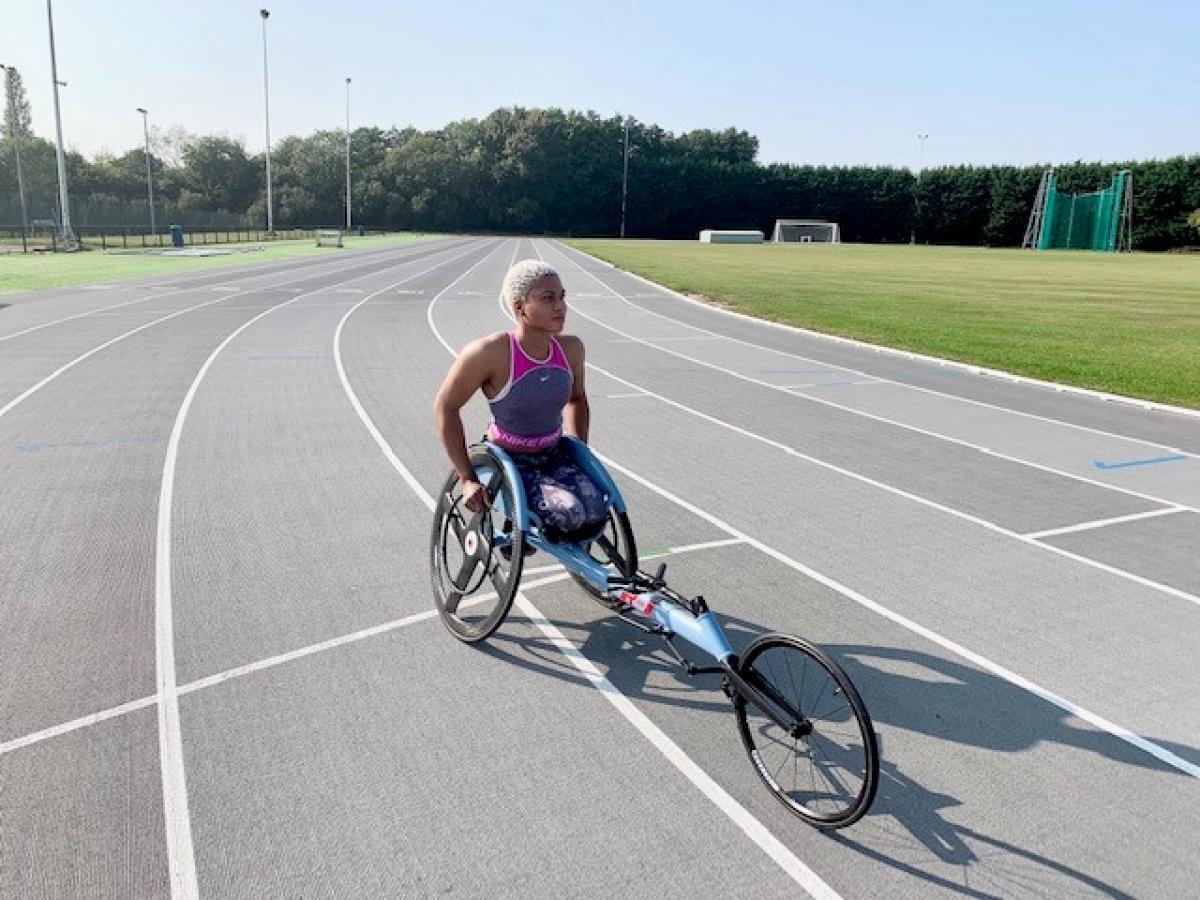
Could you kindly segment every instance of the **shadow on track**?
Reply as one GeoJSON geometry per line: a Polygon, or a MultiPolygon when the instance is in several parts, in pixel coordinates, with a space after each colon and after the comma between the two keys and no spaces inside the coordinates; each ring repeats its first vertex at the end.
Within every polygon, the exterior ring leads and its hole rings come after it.
{"type": "MultiPolygon", "coordinates": [[[[822,645],[842,665],[862,695],[878,730],[896,729],[1003,754],[1018,753],[1051,741],[1121,763],[1174,775],[1184,774],[1121,740],[1072,718],[1066,712],[987,672],[939,656],[906,649],[856,644],[822,645]]],[[[962,800],[922,785],[888,758],[888,742],[882,744],[881,786],[873,808],[858,826],[830,837],[846,848],[934,886],[970,897],[1051,896],[1131,896],[1076,868],[952,820],[944,811],[963,806],[962,800]]],[[[729,705],[713,676],[689,678],[666,652],[659,639],[636,632],[612,616],[589,619],[548,618],[627,697],[642,704],[668,705],[707,715],[729,716],[729,705]]],[[[517,635],[512,625],[498,631],[480,651],[525,669],[583,686],[589,682],[549,640],[537,633],[517,635]]],[[[763,630],[737,617],[720,616],[730,642],[738,652],[763,630]]],[[[567,604],[581,611],[595,609],[582,599],[556,593],[538,601],[543,609],[567,604]]],[[[1195,748],[1163,744],[1184,758],[1200,757],[1195,748]]]]}

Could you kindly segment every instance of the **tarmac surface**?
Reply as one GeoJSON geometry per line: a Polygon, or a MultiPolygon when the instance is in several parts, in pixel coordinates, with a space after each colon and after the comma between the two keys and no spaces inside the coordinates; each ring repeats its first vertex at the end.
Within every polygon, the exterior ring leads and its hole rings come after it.
{"type": "MultiPolygon", "coordinates": [[[[1200,882],[1200,419],[983,375],[734,316],[663,290],[550,239],[462,237],[181,277],[5,297],[0,328],[0,897],[613,897],[1189,897],[1200,882]],[[483,646],[454,641],[433,613],[428,567],[429,504],[449,469],[432,424],[432,397],[461,345],[510,324],[497,292],[508,264],[541,257],[560,270],[571,306],[566,327],[586,343],[592,444],[623,489],[643,557],[663,555],[673,588],[705,595],[739,650],[762,631],[795,632],[824,646],[851,675],[876,723],[883,775],[873,810],[851,829],[823,835],[791,816],[763,787],[743,752],[727,701],[712,678],[687,679],[658,644],[614,619],[535,554],[508,622],[483,646]]],[[[487,408],[479,397],[464,412],[468,434],[482,433],[487,408]]]]}

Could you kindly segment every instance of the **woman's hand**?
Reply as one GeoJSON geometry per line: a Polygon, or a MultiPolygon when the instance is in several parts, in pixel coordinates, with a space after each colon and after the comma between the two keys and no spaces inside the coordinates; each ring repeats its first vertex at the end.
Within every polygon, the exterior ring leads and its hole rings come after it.
{"type": "Polygon", "coordinates": [[[469,510],[475,513],[481,512],[490,505],[487,489],[478,481],[474,479],[460,479],[462,486],[462,502],[469,510]]]}

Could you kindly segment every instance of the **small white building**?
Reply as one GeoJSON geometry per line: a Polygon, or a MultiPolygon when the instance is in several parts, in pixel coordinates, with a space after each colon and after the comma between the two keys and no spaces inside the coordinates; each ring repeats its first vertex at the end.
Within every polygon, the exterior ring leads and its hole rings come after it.
{"type": "Polygon", "coordinates": [[[764,242],[764,232],[756,230],[717,230],[707,229],[700,232],[699,241],[703,243],[736,243],[755,244],[764,242]]]}

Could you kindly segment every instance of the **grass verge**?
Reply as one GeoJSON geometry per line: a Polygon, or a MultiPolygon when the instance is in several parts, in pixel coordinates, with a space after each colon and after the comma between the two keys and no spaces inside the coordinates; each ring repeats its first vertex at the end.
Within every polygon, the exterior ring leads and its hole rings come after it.
{"type": "Polygon", "coordinates": [[[1103,254],[1078,251],[1037,252],[975,248],[845,245],[709,245],[680,241],[594,240],[568,240],[570,245],[685,294],[764,319],[1051,381],[1200,409],[1200,254],[1103,254]]]}
{"type": "MultiPolygon", "coordinates": [[[[342,252],[335,248],[317,248],[311,239],[265,243],[260,245],[241,243],[223,245],[236,251],[228,255],[201,257],[179,257],[127,254],[115,252],[85,251],[76,253],[0,254],[0,295],[87,284],[107,283],[149,276],[187,274],[221,268],[246,265],[316,255],[330,256],[342,252]],[[256,246],[264,247],[261,251],[239,252],[256,246]]],[[[346,238],[344,250],[362,250],[406,243],[428,237],[419,233],[346,238]]],[[[208,244],[207,249],[219,249],[222,245],[208,244]]]]}

